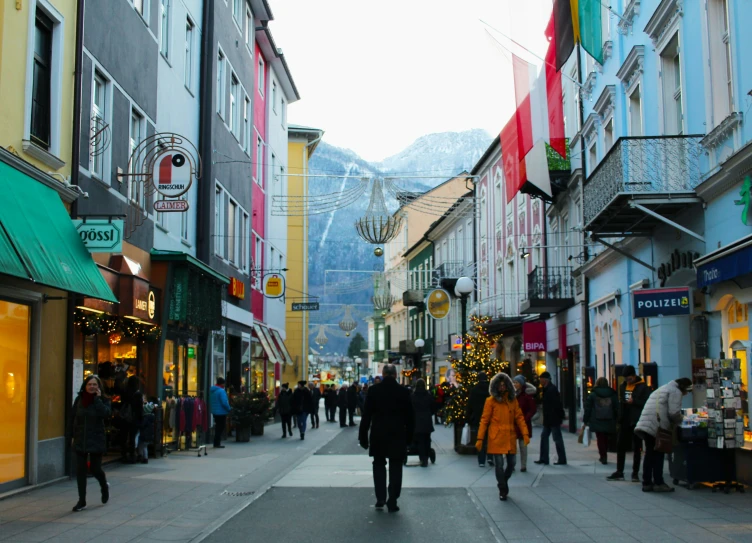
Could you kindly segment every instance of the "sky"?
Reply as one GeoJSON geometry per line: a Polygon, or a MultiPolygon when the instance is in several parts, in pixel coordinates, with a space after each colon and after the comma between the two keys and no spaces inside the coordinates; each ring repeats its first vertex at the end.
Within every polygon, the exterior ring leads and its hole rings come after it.
{"type": "MultiPolygon", "coordinates": [[[[274,17],[269,25],[277,45],[283,51],[302,100],[289,105],[288,122],[324,129],[324,142],[351,149],[368,161],[379,161],[404,149],[420,136],[432,133],[483,128],[491,135],[497,135],[515,108],[510,54],[487,33],[481,19],[541,57],[547,45],[542,32],[551,12],[552,0],[350,0],[269,0],[274,17]]],[[[494,34],[495,39],[530,61],[541,63],[499,34],[494,34]]]]}

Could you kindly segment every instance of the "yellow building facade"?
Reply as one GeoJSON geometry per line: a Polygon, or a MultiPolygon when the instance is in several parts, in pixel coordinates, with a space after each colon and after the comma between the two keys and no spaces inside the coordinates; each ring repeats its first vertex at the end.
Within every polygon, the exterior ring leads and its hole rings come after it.
{"type": "MultiPolygon", "coordinates": [[[[294,362],[293,366],[283,366],[282,383],[288,382],[292,384],[299,380],[311,380],[308,365],[309,339],[308,337],[309,315],[308,311],[293,311],[292,307],[293,303],[312,302],[316,300],[308,298],[308,216],[288,216],[288,270],[286,276],[286,344],[294,362]]],[[[288,128],[288,196],[294,199],[308,195],[308,163],[324,133],[322,130],[290,124],[288,128]]]]}

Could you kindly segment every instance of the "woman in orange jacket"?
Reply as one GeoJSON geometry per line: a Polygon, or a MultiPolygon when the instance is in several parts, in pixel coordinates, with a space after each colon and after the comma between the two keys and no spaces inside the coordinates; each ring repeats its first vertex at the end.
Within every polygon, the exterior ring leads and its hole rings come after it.
{"type": "Polygon", "coordinates": [[[506,501],[509,490],[507,482],[513,471],[516,463],[516,446],[518,431],[527,446],[530,439],[524,416],[515,397],[515,390],[511,379],[506,373],[498,373],[490,382],[489,391],[490,395],[486,400],[477,436],[476,447],[477,451],[482,448],[484,439],[488,433],[487,453],[493,455],[500,500],[506,501]]]}

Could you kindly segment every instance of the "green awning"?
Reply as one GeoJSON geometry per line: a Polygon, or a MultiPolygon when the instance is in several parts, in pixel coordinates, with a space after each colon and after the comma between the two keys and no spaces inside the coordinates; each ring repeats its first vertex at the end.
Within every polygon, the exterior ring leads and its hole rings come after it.
{"type": "Polygon", "coordinates": [[[77,233],[63,203],[55,191],[12,167],[0,161],[0,190],[3,200],[0,210],[0,273],[11,275],[70,292],[111,302],[118,302],[77,233]]]}
{"type": "Polygon", "coordinates": [[[228,277],[216,271],[199,260],[185,252],[151,249],[151,257],[152,261],[183,262],[190,264],[207,275],[224,284],[231,283],[228,277]]]}

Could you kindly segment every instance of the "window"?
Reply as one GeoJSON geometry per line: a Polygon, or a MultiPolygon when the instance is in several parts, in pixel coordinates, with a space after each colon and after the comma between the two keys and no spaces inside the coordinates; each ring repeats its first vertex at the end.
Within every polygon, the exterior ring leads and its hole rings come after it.
{"type": "Polygon", "coordinates": [[[241,270],[247,273],[249,268],[249,250],[250,228],[250,221],[249,214],[243,211],[242,216],[242,222],[240,234],[240,261],[239,266],[241,270]]]}
{"type": "Polygon", "coordinates": [[[245,43],[250,52],[252,50],[252,46],[255,26],[254,21],[254,17],[250,7],[246,7],[246,24],[245,43]]]}
{"type": "Polygon", "coordinates": [[[274,153],[271,153],[270,166],[270,183],[272,183],[272,187],[274,187],[274,184],[276,180],[276,158],[274,153]]]}
{"type": "Polygon", "coordinates": [[[227,242],[228,252],[228,259],[231,263],[236,264],[238,260],[237,255],[237,235],[236,228],[238,227],[237,216],[237,203],[230,198],[228,209],[228,226],[227,230],[228,234],[227,242]]]}
{"type": "Polygon", "coordinates": [[[640,86],[638,85],[628,98],[629,108],[629,136],[642,136],[641,101],[640,86]]]}
{"type": "Polygon", "coordinates": [[[160,7],[160,21],[161,25],[160,32],[160,52],[165,58],[169,58],[169,39],[170,17],[170,0],[161,0],[160,7]]]}
{"type": "Polygon", "coordinates": [[[143,17],[145,17],[146,7],[145,3],[146,5],[147,0],[133,0],[133,3],[134,7],[139,14],[143,17]]]}
{"type": "Polygon", "coordinates": [[[230,104],[229,127],[230,130],[239,141],[240,137],[239,126],[240,88],[240,84],[236,75],[232,72],[231,79],[230,104]]]}
{"type": "Polygon", "coordinates": [[[284,98],[280,98],[280,110],[282,126],[285,127],[287,123],[286,120],[286,104],[284,98]]]}
{"type": "Polygon", "coordinates": [[[215,190],[214,223],[214,236],[215,254],[223,259],[225,255],[224,218],[224,192],[221,186],[216,185],[215,190]]]}
{"type": "Polygon", "coordinates": [[[570,73],[572,93],[574,97],[573,104],[573,109],[571,117],[574,119],[574,123],[575,129],[572,136],[578,132],[581,128],[580,110],[581,96],[579,87],[572,82],[578,81],[577,71],[574,67],[570,73]]]}
{"type": "Polygon", "coordinates": [[[604,128],[604,145],[605,147],[604,151],[604,155],[609,151],[613,144],[613,119],[610,119],[606,124],[604,128]]]}
{"type": "Polygon", "coordinates": [[[194,63],[193,56],[194,32],[194,25],[190,19],[186,19],[185,46],[185,73],[184,82],[187,89],[191,91],[193,87],[193,67],[194,63]]]}
{"type": "Polygon", "coordinates": [[[272,110],[276,113],[277,109],[276,108],[277,90],[277,86],[275,81],[273,81],[272,84],[272,91],[271,98],[272,106],[272,110]]]}
{"type": "Polygon", "coordinates": [[[263,243],[260,237],[255,236],[254,266],[252,280],[252,288],[260,289],[261,285],[261,281],[263,265],[262,257],[263,253],[263,243]]]}
{"type": "Polygon", "coordinates": [[[250,121],[251,109],[250,98],[246,95],[244,99],[243,112],[243,148],[246,152],[250,152],[251,142],[251,126],[250,121]]]}
{"type": "MultiPolygon", "coordinates": [[[[167,228],[167,219],[168,213],[162,212],[157,212],[157,221],[160,226],[166,230],[167,228]]],[[[160,193],[156,193],[157,200],[162,201],[166,199],[164,195],[160,193]]]]}
{"type": "Polygon", "coordinates": [[[681,69],[679,51],[678,33],[673,37],[660,55],[662,82],[663,106],[664,133],[670,135],[683,133],[682,99],[681,78],[681,69]]]}
{"type": "Polygon", "coordinates": [[[256,180],[259,185],[263,187],[263,143],[261,138],[257,138],[256,166],[256,180]]]}
{"type": "Polygon", "coordinates": [[[104,178],[104,148],[105,140],[97,133],[103,130],[108,118],[107,104],[108,82],[99,72],[95,72],[92,96],[91,127],[91,133],[93,140],[91,170],[92,174],[101,179],[104,178]]]}
{"type": "Polygon", "coordinates": [[[225,116],[225,71],[226,59],[222,51],[219,51],[217,59],[217,86],[216,90],[217,96],[217,112],[223,119],[225,116]]]}
{"type": "Polygon", "coordinates": [[[265,87],[265,64],[263,59],[259,54],[258,67],[258,89],[263,96],[265,87]]]}
{"type": "Polygon", "coordinates": [[[236,24],[240,28],[242,33],[242,22],[243,18],[242,11],[242,7],[243,3],[242,0],[232,0],[232,8],[233,18],[236,24]]]}
{"type": "Polygon", "coordinates": [[[181,238],[184,240],[188,240],[189,236],[189,213],[185,212],[180,212],[181,222],[181,238]]]}
{"type": "MultiPolygon", "coordinates": [[[[144,118],[136,111],[132,109],[131,115],[130,132],[130,142],[129,155],[132,156],[144,137],[144,118]]],[[[137,180],[137,177],[131,176],[129,179],[129,199],[143,209],[145,206],[145,199],[143,182],[137,180]]],[[[131,171],[128,173],[133,173],[138,166],[131,162],[131,171]]]]}
{"type": "Polygon", "coordinates": [[[589,152],[588,156],[589,160],[589,174],[591,174],[595,168],[597,163],[597,154],[596,143],[594,142],[589,148],[589,152]]]}
{"type": "Polygon", "coordinates": [[[46,150],[50,150],[51,138],[52,60],[53,22],[48,16],[38,9],[36,15],[34,44],[32,96],[30,138],[32,142],[46,150]]]}
{"type": "Polygon", "coordinates": [[[712,127],[718,126],[734,109],[733,79],[731,41],[729,25],[728,0],[707,0],[708,33],[709,47],[710,84],[712,104],[712,127]]]}

